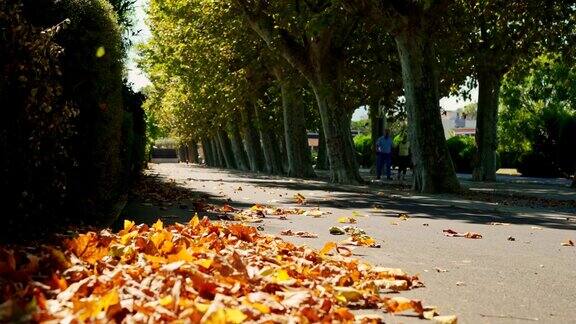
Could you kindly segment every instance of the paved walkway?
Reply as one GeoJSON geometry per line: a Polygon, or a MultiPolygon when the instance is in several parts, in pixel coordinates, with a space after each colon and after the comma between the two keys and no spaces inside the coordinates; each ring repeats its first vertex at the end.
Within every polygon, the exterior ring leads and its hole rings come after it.
{"type": "MultiPolygon", "coordinates": [[[[457,314],[461,323],[522,323],[528,321],[537,321],[549,323],[574,323],[576,300],[576,247],[563,247],[560,243],[568,239],[576,240],[576,217],[574,208],[553,206],[543,207],[496,206],[455,196],[415,195],[397,185],[340,186],[318,181],[293,179],[178,164],[151,165],[149,172],[188,188],[198,197],[205,196],[213,203],[222,204],[228,201],[232,206],[241,208],[260,203],[281,207],[295,207],[293,196],[298,192],[307,198],[306,208],[317,208],[332,213],[321,218],[302,216],[288,216],[288,221],[268,216],[261,225],[267,233],[276,234],[285,229],[315,232],[320,236],[316,239],[284,238],[320,249],[327,241],[339,241],[345,237],[330,235],[328,229],[332,226],[338,226],[337,217],[359,214],[358,225],[381,244],[381,248],[358,248],[354,251],[359,257],[379,265],[401,268],[411,273],[420,275],[427,287],[401,294],[408,297],[419,298],[429,305],[437,305],[441,314],[457,314]],[[461,232],[477,232],[483,235],[481,240],[447,237],[441,231],[448,228],[461,232]],[[407,213],[410,218],[406,220],[399,219],[398,213],[407,213]],[[510,225],[488,225],[492,222],[510,223],[510,225]]],[[[124,213],[125,217],[147,222],[162,218],[166,221],[187,221],[193,212],[186,201],[161,205],[135,201],[129,203],[124,213]]],[[[403,323],[418,322],[412,317],[387,315],[388,323],[403,323]]],[[[575,199],[573,190],[572,197],[566,192],[562,197],[575,199]]]]}

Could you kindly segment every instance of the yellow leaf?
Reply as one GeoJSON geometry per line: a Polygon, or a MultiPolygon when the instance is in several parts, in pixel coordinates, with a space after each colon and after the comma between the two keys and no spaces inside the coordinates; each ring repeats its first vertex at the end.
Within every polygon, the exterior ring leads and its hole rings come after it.
{"type": "Polygon", "coordinates": [[[362,292],[354,288],[350,287],[336,286],[334,288],[336,292],[336,298],[341,301],[344,300],[347,302],[353,302],[357,301],[363,297],[362,292]]]}
{"type": "Polygon", "coordinates": [[[333,249],[337,247],[336,243],[332,242],[327,242],[324,246],[319,252],[320,255],[324,255],[331,251],[333,249]]]}
{"type": "Polygon", "coordinates": [[[160,250],[164,253],[168,253],[173,249],[174,243],[171,241],[164,241],[160,250]]]}
{"type": "Polygon", "coordinates": [[[167,295],[159,300],[159,304],[162,306],[166,306],[172,304],[173,300],[173,297],[171,295],[167,295]]]}
{"type": "Polygon", "coordinates": [[[128,231],[134,227],[135,223],[135,222],[128,220],[124,220],[124,230],[127,231],[128,231]]]}
{"type": "Polygon", "coordinates": [[[123,245],[127,245],[130,240],[138,235],[138,232],[134,231],[123,235],[120,238],[120,243],[123,245]]]}
{"type": "Polygon", "coordinates": [[[190,262],[196,259],[189,253],[189,252],[186,248],[182,248],[177,254],[173,254],[167,257],[169,262],[180,261],[185,261],[190,262]]]}
{"type": "Polygon", "coordinates": [[[355,223],[357,222],[356,219],[347,217],[340,217],[339,219],[338,217],[338,222],[341,223],[355,223]]]}
{"type": "Polygon", "coordinates": [[[195,302],[195,307],[199,312],[204,313],[207,311],[210,306],[210,304],[196,303],[195,302]]]}
{"type": "Polygon", "coordinates": [[[155,263],[166,263],[166,259],[165,258],[151,255],[145,255],[145,259],[146,258],[148,262],[155,263]]]}
{"type": "Polygon", "coordinates": [[[151,235],[150,239],[154,244],[157,248],[160,248],[162,243],[163,243],[166,238],[165,232],[161,231],[163,232],[157,232],[151,235]]]}
{"type": "Polygon", "coordinates": [[[226,323],[231,323],[236,324],[243,323],[245,319],[246,320],[247,316],[241,311],[237,309],[227,308],[225,310],[225,315],[226,323]]]}
{"type": "Polygon", "coordinates": [[[154,223],[152,227],[157,230],[160,231],[163,229],[163,222],[159,219],[158,218],[157,222],[154,223]]]}
{"type": "Polygon", "coordinates": [[[189,226],[193,228],[197,227],[200,222],[199,218],[197,213],[195,213],[195,214],[189,222],[189,226]]]}
{"type": "Polygon", "coordinates": [[[289,275],[287,271],[283,269],[278,269],[276,272],[275,277],[277,282],[284,282],[289,280],[292,279],[289,275]]]}
{"type": "Polygon", "coordinates": [[[194,263],[202,267],[207,269],[210,268],[210,267],[213,262],[213,260],[211,259],[198,259],[200,260],[196,260],[194,263]]]}
{"type": "Polygon", "coordinates": [[[251,306],[259,311],[264,314],[269,314],[270,312],[270,308],[267,306],[263,304],[259,303],[252,303],[251,306]]]}

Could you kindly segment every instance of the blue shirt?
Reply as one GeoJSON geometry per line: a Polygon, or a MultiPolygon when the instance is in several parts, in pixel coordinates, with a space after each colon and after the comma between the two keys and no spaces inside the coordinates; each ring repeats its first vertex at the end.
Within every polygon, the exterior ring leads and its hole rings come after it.
{"type": "Polygon", "coordinates": [[[391,137],[390,136],[386,137],[382,136],[377,140],[376,147],[377,152],[385,153],[390,154],[392,150],[393,142],[391,137]]]}

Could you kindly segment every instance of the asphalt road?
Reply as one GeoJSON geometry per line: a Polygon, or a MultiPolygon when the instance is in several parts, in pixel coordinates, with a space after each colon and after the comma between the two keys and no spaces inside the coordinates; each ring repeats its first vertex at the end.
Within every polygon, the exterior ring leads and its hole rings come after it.
{"type": "MultiPolygon", "coordinates": [[[[258,175],[179,164],[152,165],[148,173],[157,174],[166,180],[170,179],[217,204],[227,201],[234,207],[245,208],[257,203],[280,207],[297,207],[292,196],[298,192],[307,198],[306,208],[318,208],[331,213],[320,218],[299,215],[289,216],[287,220],[266,217],[261,225],[267,233],[278,234],[284,229],[315,232],[320,237],[307,239],[290,237],[284,239],[320,249],[327,241],[339,241],[346,237],[330,235],[328,228],[339,225],[336,218],[360,214],[357,225],[381,244],[381,248],[358,248],[353,251],[357,256],[374,264],[402,269],[412,274],[419,274],[426,287],[402,293],[406,297],[422,299],[426,305],[435,305],[442,315],[457,314],[460,323],[519,323],[530,322],[553,323],[576,323],[576,247],[561,246],[562,242],[570,239],[576,242],[576,215],[570,210],[558,210],[542,207],[495,209],[485,204],[444,197],[413,195],[406,191],[388,186],[347,186],[333,185],[322,182],[258,175]],[[478,232],[484,237],[478,240],[443,236],[442,229],[451,229],[461,232],[478,232]],[[399,220],[398,213],[409,214],[408,220],[399,220]],[[490,222],[505,222],[511,225],[489,225],[490,222]]],[[[144,222],[152,222],[158,218],[168,221],[187,221],[192,214],[190,210],[180,209],[177,203],[164,207],[140,201],[131,201],[122,216],[144,222]]],[[[388,323],[409,323],[420,321],[409,316],[386,315],[388,323]]]]}

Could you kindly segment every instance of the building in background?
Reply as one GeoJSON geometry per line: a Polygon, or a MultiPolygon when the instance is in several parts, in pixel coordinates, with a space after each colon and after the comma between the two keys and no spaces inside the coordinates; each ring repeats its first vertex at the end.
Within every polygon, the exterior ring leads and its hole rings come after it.
{"type": "Polygon", "coordinates": [[[447,139],[454,136],[475,136],[476,128],[476,117],[475,113],[466,113],[464,109],[460,107],[460,109],[453,111],[443,111],[441,116],[442,118],[442,123],[444,130],[444,134],[447,139]]]}

